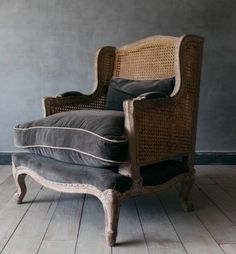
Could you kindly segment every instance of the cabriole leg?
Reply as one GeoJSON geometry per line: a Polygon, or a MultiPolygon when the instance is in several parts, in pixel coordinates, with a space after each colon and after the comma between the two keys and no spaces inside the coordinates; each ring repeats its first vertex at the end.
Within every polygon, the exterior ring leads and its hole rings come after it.
{"type": "Polygon", "coordinates": [[[116,242],[117,233],[118,221],[119,217],[120,203],[119,199],[114,191],[110,190],[108,190],[108,191],[104,193],[103,200],[103,202],[102,200],[105,216],[105,234],[107,245],[112,246],[114,246],[116,242]]]}
{"type": "Polygon", "coordinates": [[[17,204],[21,204],[23,200],[23,198],[24,198],[27,191],[26,185],[25,182],[25,178],[26,174],[19,174],[19,175],[17,174],[15,166],[13,164],[13,176],[16,184],[17,190],[17,191],[14,196],[15,200],[17,204]]]}

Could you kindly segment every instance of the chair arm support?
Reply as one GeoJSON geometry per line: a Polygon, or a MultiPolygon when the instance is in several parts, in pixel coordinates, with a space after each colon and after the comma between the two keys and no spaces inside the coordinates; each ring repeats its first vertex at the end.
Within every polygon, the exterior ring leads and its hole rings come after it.
{"type": "Polygon", "coordinates": [[[179,156],[187,154],[192,151],[192,133],[193,129],[192,122],[192,115],[186,110],[185,103],[176,96],[174,97],[147,99],[140,100],[140,99],[129,100],[124,102],[125,124],[125,130],[129,143],[131,164],[135,164],[134,168],[138,168],[139,166],[151,164],[175,156],[179,156]]]}

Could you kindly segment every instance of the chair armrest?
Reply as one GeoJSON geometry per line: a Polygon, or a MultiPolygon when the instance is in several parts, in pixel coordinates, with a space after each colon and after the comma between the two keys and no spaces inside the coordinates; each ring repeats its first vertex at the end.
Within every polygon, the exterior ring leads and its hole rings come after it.
{"type": "Polygon", "coordinates": [[[107,46],[107,47],[100,48],[97,52],[95,59],[95,67],[94,69],[95,79],[93,91],[95,91],[90,95],[84,95],[78,92],[74,93],[74,92],[65,93],[60,96],[52,97],[47,97],[43,98],[43,102],[44,112],[45,116],[46,116],[64,111],[76,110],[83,109],[104,109],[106,102],[106,96],[109,82],[113,74],[115,58],[115,54],[116,48],[112,47],[107,46]]]}
{"type": "Polygon", "coordinates": [[[75,92],[67,92],[60,95],[58,95],[54,97],[44,97],[43,100],[44,115],[47,116],[57,113],[65,111],[75,110],[86,109],[103,109],[105,108],[106,98],[106,93],[101,90],[99,90],[90,95],[85,95],[79,92],[73,93],[75,92]]]}
{"type": "Polygon", "coordinates": [[[169,97],[146,99],[137,99],[129,100],[124,102],[125,124],[125,132],[129,142],[130,161],[134,168],[154,163],[176,156],[181,156],[190,153],[193,147],[192,132],[194,131],[192,127],[192,113],[187,110],[184,103],[176,96],[174,97],[169,97]]]}

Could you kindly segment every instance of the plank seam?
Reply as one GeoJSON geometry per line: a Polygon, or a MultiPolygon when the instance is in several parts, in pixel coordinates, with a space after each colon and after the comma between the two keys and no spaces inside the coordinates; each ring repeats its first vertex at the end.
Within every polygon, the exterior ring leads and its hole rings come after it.
{"type": "Polygon", "coordinates": [[[140,216],[140,215],[136,201],[136,197],[134,201],[135,206],[139,221],[140,222],[141,228],[143,235],[146,247],[149,254],[150,254],[150,252],[147,241],[147,238],[146,238],[143,226],[140,216]]]}
{"type": "MultiPolygon", "coordinates": [[[[229,216],[225,213],[223,209],[219,207],[213,199],[211,199],[211,198],[205,191],[201,189],[201,186],[197,185],[199,184],[196,184],[197,188],[205,195],[209,198],[209,199],[222,213],[229,219],[232,224],[236,226],[235,224],[229,216]]],[[[222,188],[220,188],[220,186],[216,184],[214,184],[218,187],[223,191],[228,195],[227,191],[226,193],[222,188]]]]}
{"type": "Polygon", "coordinates": [[[61,198],[61,192],[60,195],[58,198],[58,199],[51,201],[51,202],[47,210],[47,215],[49,211],[52,206],[52,204],[56,201],[57,203],[53,212],[47,226],[43,236],[40,243],[37,251],[36,254],[38,254],[42,245],[43,241],[45,238],[46,234],[48,231],[48,229],[52,220],[53,216],[55,213],[57,207],[59,203],[59,201],[61,198]]]}
{"type": "Polygon", "coordinates": [[[1,251],[0,250],[0,254],[2,253],[11,239],[19,226],[22,221],[26,215],[30,208],[33,204],[40,192],[43,188],[43,186],[41,186],[35,197],[32,201],[29,206],[26,210],[22,217],[17,224],[15,228],[12,232],[6,243],[4,245],[1,251]]]}
{"type": "MultiPolygon", "coordinates": [[[[204,224],[201,219],[200,216],[199,217],[197,213],[194,209],[194,213],[202,225],[211,236],[220,248],[220,243],[216,240],[214,236],[208,229],[204,224]]],[[[204,193],[202,193],[206,198],[207,200],[211,202],[211,201],[208,196],[204,193]]],[[[214,205],[216,209],[220,209],[216,206],[213,202],[213,206],[214,205]]],[[[199,189],[196,185],[195,186],[199,189]]]]}
{"type": "Polygon", "coordinates": [[[84,211],[84,207],[86,196],[87,195],[83,195],[83,198],[81,210],[81,214],[79,219],[79,223],[76,237],[75,245],[74,254],[76,254],[78,246],[79,238],[81,223],[84,211]]]}
{"type": "Polygon", "coordinates": [[[160,199],[157,195],[157,199],[158,198],[163,209],[168,218],[168,221],[169,219],[171,226],[172,224],[173,229],[177,236],[186,254],[188,254],[188,253],[184,245],[184,244],[181,239],[171,219],[168,212],[163,203],[161,199],[161,197],[160,199]]]}

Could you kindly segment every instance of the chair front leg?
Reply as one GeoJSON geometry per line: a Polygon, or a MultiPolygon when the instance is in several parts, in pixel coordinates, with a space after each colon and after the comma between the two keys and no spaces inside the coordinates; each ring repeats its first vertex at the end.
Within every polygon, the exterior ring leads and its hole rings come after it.
{"type": "Polygon", "coordinates": [[[25,197],[27,190],[25,182],[25,178],[26,174],[23,174],[19,175],[15,175],[14,178],[17,188],[17,191],[14,196],[15,200],[17,204],[21,204],[23,200],[24,196],[25,197]]]}
{"type": "Polygon", "coordinates": [[[114,246],[116,242],[117,232],[118,223],[119,217],[120,203],[119,196],[116,191],[110,190],[108,190],[103,193],[102,202],[104,210],[105,216],[105,235],[106,241],[108,246],[114,246]]]}
{"type": "Polygon", "coordinates": [[[17,191],[14,196],[15,200],[17,204],[21,204],[23,199],[24,198],[27,191],[26,184],[25,185],[25,180],[26,174],[17,174],[17,170],[13,162],[12,166],[12,170],[13,176],[17,189],[17,191]]]}

